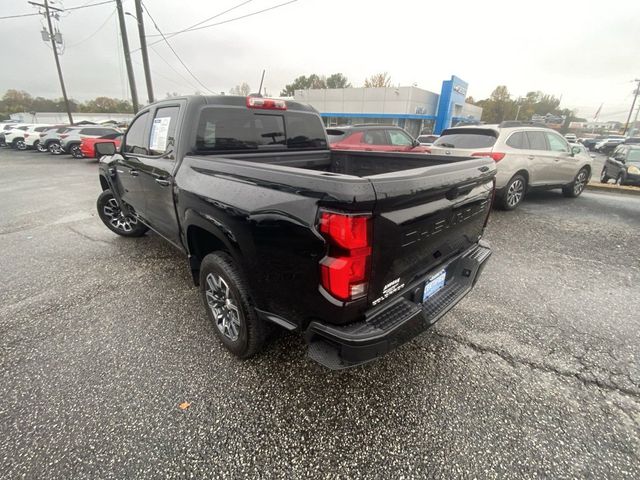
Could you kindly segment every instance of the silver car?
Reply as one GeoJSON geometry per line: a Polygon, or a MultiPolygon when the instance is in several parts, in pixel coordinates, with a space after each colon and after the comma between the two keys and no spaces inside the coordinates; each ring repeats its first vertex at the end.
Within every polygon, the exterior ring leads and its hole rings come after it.
{"type": "Polygon", "coordinates": [[[85,138],[99,138],[111,134],[120,133],[120,130],[110,127],[97,126],[87,126],[73,129],[60,135],[60,145],[63,152],[69,153],[75,158],[82,158],[83,156],[80,146],[81,141],[85,138]]]}
{"type": "Polygon", "coordinates": [[[508,211],[516,208],[529,190],[536,188],[552,189],[561,188],[564,195],[568,197],[576,197],[581,194],[590,178],[592,171],[592,158],[584,153],[580,147],[570,145],[561,135],[552,129],[514,122],[504,124],[457,127],[444,130],[431,148],[432,154],[464,156],[489,156],[496,162],[497,171],[496,182],[496,205],[508,211]]]}

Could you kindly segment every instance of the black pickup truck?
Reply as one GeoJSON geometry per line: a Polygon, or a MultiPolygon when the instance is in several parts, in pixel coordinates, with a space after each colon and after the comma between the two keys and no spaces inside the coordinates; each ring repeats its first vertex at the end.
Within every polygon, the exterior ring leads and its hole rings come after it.
{"type": "Polygon", "coordinates": [[[489,215],[493,193],[495,169],[493,160],[485,158],[455,158],[413,153],[384,153],[329,150],[321,117],[312,107],[291,101],[258,97],[193,96],[162,101],[143,108],[132,121],[118,152],[112,143],[97,143],[101,192],[97,202],[98,214],[107,227],[121,236],[143,236],[149,228],[184,252],[207,312],[223,345],[243,359],[257,352],[263,344],[270,323],[303,334],[311,358],[334,370],[375,359],[427,329],[471,290],[491,252],[481,238],[489,215]]]}

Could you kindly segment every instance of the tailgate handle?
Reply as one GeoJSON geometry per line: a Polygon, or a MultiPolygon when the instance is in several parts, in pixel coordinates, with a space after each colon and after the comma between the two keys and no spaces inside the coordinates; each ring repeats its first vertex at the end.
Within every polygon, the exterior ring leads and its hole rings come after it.
{"type": "Polygon", "coordinates": [[[448,190],[445,195],[448,200],[453,200],[459,197],[459,196],[468,194],[474,187],[477,183],[469,183],[471,184],[459,185],[454,187],[448,190]]]}

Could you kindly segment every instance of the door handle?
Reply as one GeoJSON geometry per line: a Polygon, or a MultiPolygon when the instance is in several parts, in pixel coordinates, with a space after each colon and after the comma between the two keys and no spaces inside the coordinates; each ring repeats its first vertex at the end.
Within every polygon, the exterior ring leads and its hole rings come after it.
{"type": "Polygon", "coordinates": [[[138,176],[139,174],[139,172],[137,170],[133,169],[131,169],[130,172],[129,172],[131,176],[138,176]]]}
{"type": "Polygon", "coordinates": [[[155,179],[156,183],[157,183],[162,186],[168,186],[170,185],[170,181],[165,178],[157,178],[155,179]]]}

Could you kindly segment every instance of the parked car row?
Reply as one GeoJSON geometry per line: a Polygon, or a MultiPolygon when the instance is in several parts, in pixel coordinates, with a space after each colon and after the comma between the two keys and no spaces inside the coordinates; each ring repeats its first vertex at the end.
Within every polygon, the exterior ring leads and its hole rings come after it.
{"type": "Polygon", "coordinates": [[[69,154],[76,158],[96,158],[95,143],[106,141],[119,145],[123,133],[117,128],[98,125],[52,125],[8,123],[0,123],[0,145],[19,150],[33,149],[40,152],[48,152],[54,155],[69,154]]]}
{"type": "Polygon", "coordinates": [[[444,130],[440,136],[430,136],[423,134],[416,141],[400,127],[379,125],[358,125],[328,128],[327,133],[332,150],[391,151],[458,157],[489,157],[497,164],[495,205],[507,210],[512,210],[520,204],[527,192],[533,189],[546,189],[561,188],[564,196],[577,197],[582,193],[592,174],[592,157],[584,147],[577,143],[572,143],[552,129],[533,125],[529,123],[512,121],[498,125],[479,125],[454,127],[444,130]]]}

